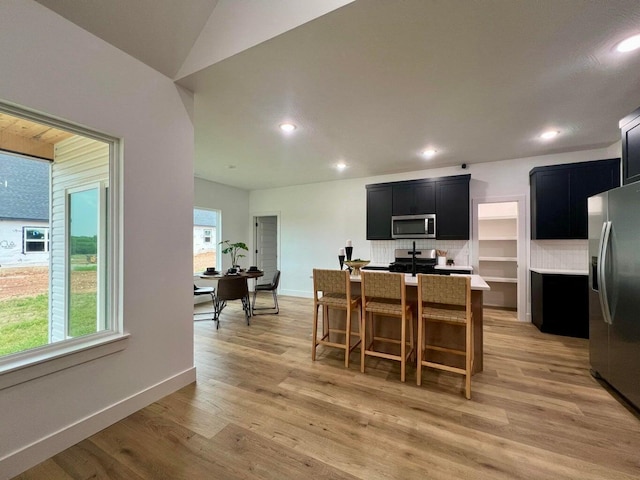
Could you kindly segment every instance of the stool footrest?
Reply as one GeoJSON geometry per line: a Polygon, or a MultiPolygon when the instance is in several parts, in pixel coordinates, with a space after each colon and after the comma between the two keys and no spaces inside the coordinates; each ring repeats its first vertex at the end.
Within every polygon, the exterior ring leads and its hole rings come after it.
{"type": "Polygon", "coordinates": [[[448,353],[464,356],[466,355],[466,351],[457,349],[455,349],[433,345],[426,345],[424,350],[430,350],[448,353]]]}
{"type": "Polygon", "coordinates": [[[459,374],[466,375],[466,370],[461,368],[454,367],[447,365],[426,361],[422,361],[421,364],[425,366],[446,371],[459,374]]]}

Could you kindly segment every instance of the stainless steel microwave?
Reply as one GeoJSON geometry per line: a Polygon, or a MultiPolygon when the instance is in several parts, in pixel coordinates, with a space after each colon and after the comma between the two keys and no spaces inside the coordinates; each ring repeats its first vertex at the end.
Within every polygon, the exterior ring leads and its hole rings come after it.
{"type": "Polygon", "coordinates": [[[392,238],[396,239],[429,238],[436,238],[436,214],[423,214],[421,215],[415,215],[393,216],[391,222],[392,238]]]}

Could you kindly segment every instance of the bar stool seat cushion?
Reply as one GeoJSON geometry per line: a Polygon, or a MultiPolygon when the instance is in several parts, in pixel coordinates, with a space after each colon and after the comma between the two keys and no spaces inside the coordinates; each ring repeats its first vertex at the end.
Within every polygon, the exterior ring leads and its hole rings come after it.
{"type": "Polygon", "coordinates": [[[424,306],[422,312],[422,318],[427,319],[439,320],[447,322],[466,323],[466,310],[464,309],[444,308],[436,306],[424,306]]]}
{"type": "MultiPolygon", "coordinates": [[[[368,311],[375,312],[383,315],[388,314],[397,316],[401,316],[403,311],[403,307],[400,303],[396,303],[379,301],[369,301],[366,303],[365,310],[368,311]]],[[[405,308],[406,312],[410,311],[410,307],[408,304],[405,308]]]]}

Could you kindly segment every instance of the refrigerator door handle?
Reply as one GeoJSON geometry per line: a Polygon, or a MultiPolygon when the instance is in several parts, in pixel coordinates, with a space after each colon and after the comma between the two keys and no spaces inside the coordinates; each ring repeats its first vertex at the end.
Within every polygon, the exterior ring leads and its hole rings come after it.
{"type": "Polygon", "coordinates": [[[603,316],[604,322],[610,325],[612,324],[612,320],[609,307],[605,274],[607,261],[607,252],[610,239],[610,235],[612,226],[612,222],[608,221],[603,223],[603,226],[600,240],[599,251],[599,259],[597,271],[599,284],[599,296],[600,304],[603,316]]]}

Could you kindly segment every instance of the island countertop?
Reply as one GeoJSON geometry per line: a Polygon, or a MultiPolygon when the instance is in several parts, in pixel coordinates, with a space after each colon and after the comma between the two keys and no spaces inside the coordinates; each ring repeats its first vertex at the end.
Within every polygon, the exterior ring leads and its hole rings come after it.
{"type": "MultiPolygon", "coordinates": [[[[463,274],[450,274],[453,276],[467,276],[471,278],[471,290],[476,290],[489,291],[491,288],[484,280],[480,275],[473,274],[469,275],[463,274]]],[[[408,286],[417,286],[417,277],[418,276],[414,277],[410,274],[405,274],[405,284],[408,286]]],[[[361,277],[351,275],[351,282],[361,283],[361,277]]]]}

